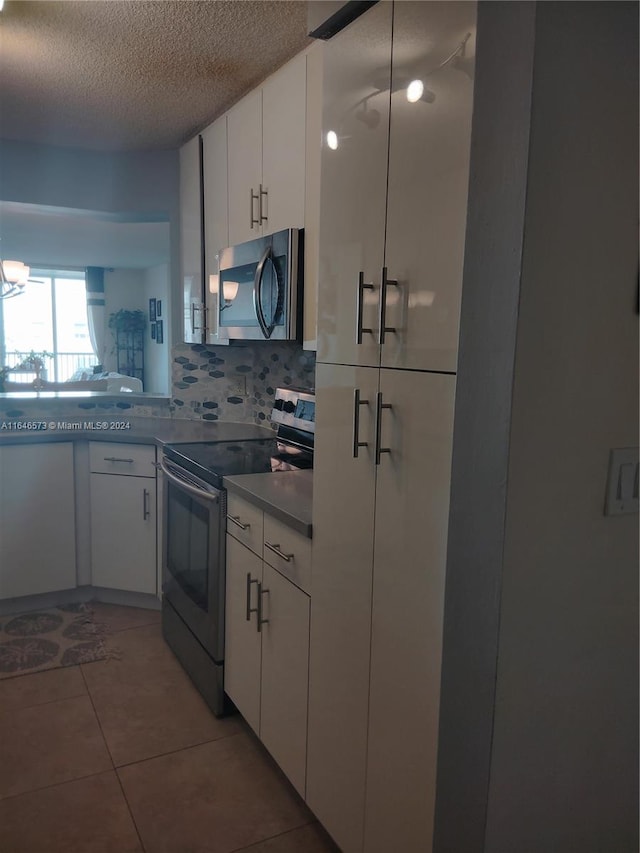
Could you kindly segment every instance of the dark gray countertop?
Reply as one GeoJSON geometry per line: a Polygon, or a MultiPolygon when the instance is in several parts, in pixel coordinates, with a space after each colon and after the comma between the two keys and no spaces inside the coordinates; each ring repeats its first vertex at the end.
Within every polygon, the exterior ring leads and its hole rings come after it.
{"type": "Polygon", "coordinates": [[[282,471],[270,473],[247,474],[225,477],[224,482],[227,490],[246,499],[274,517],[310,539],[312,535],[312,511],[313,473],[310,469],[300,471],[282,471]]]}
{"type": "Polygon", "coordinates": [[[176,443],[235,440],[273,437],[274,433],[271,429],[253,424],[230,422],[213,422],[186,419],[149,417],[143,418],[134,418],[121,414],[110,413],[101,416],[93,415],[84,417],[60,418],[42,420],[22,418],[18,420],[0,417],[0,444],[83,440],[125,442],[147,444],[151,443],[160,445],[176,443]],[[19,430],[16,426],[17,422],[26,425],[19,430]],[[25,428],[30,423],[33,428],[25,428]]]}

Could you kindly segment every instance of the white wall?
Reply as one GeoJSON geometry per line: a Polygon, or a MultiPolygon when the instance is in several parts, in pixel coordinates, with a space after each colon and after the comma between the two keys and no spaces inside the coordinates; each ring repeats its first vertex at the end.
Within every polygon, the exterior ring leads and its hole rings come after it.
{"type": "MultiPolygon", "coordinates": [[[[170,227],[170,263],[171,279],[178,282],[180,278],[179,239],[179,174],[177,150],[109,152],[62,148],[40,144],[0,139],[0,190],[2,201],[80,210],[127,214],[127,220],[144,222],[167,221],[170,227]]],[[[176,290],[173,311],[180,310],[179,299],[176,290]]]]}
{"type": "Polygon", "coordinates": [[[152,338],[148,328],[145,333],[145,391],[165,394],[169,392],[169,362],[171,347],[170,300],[169,269],[167,264],[161,264],[144,270],[144,294],[147,307],[150,298],[160,299],[162,303],[163,343],[159,344],[152,338]]]}
{"type": "Polygon", "coordinates": [[[638,445],[638,316],[635,311],[638,264],[638,8],[632,3],[538,3],[530,160],[512,419],[495,716],[485,851],[492,853],[591,853],[638,853],[638,516],[604,517],[603,512],[609,448],[638,445]]]}

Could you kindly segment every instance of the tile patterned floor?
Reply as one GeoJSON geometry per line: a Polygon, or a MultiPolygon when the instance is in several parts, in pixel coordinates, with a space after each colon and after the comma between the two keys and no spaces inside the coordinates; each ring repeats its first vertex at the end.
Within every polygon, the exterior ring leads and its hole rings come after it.
{"type": "Polygon", "coordinates": [[[211,713],[161,638],[158,612],[107,605],[96,605],[97,619],[106,622],[113,634],[109,643],[120,652],[120,658],[0,680],[0,852],[5,853],[336,853],[337,849],[239,716],[218,720],[211,713]]]}

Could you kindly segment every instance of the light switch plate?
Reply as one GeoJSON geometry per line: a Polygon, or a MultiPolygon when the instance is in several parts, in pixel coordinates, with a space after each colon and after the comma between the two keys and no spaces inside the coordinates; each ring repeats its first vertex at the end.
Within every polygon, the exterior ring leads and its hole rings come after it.
{"type": "Polygon", "coordinates": [[[639,508],[639,451],[638,447],[613,449],[610,453],[609,469],[605,507],[605,515],[615,515],[637,513],[639,508]]]}

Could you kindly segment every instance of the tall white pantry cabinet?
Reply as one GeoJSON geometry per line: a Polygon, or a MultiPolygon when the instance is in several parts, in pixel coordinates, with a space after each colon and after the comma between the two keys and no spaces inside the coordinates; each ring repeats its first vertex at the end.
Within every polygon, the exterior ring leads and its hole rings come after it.
{"type": "Polygon", "coordinates": [[[307,801],[345,853],[423,853],[431,848],[435,795],[443,608],[458,332],[466,218],[474,66],[476,7],[474,3],[380,3],[328,42],[325,49],[318,331],[316,459],[314,475],[314,554],[311,623],[307,801]],[[407,98],[409,83],[422,82],[421,98],[407,98]],[[325,141],[330,130],[335,133],[331,148],[325,141]]]}

